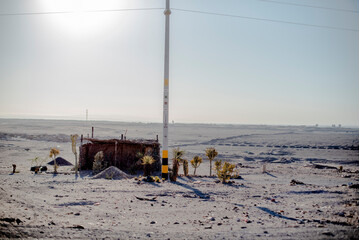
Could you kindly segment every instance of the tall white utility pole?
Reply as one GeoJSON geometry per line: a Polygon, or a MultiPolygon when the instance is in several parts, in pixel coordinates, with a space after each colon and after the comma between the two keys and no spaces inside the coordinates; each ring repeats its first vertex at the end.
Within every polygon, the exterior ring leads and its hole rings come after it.
{"type": "Polygon", "coordinates": [[[164,12],[165,18],[165,51],[164,74],[164,90],[163,113],[163,137],[162,164],[162,178],[167,179],[169,179],[168,166],[168,120],[169,112],[168,114],[169,106],[169,46],[170,14],[171,14],[170,7],[170,0],[166,0],[166,8],[164,12]]]}

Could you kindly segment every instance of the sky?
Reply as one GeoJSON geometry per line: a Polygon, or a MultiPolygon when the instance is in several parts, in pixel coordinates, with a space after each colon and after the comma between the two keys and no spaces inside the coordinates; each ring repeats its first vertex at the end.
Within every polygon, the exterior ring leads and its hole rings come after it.
{"type": "MultiPolygon", "coordinates": [[[[359,0],[354,0],[171,0],[170,39],[169,119],[174,122],[195,123],[261,124],[290,125],[328,125],[359,126],[359,0]]],[[[162,122],[163,101],[165,0],[0,0],[0,118],[32,118],[85,120],[87,108],[91,120],[162,122]],[[49,13],[45,14],[26,14],[22,13],[49,13]],[[112,11],[97,11],[93,10],[116,10],[112,11]]]]}

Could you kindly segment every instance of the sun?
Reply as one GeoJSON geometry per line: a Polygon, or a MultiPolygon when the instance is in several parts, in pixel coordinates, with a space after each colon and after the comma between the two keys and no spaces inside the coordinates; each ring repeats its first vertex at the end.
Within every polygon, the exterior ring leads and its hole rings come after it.
{"type": "Polygon", "coordinates": [[[106,10],[126,8],[126,1],[102,0],[40,0],[41,11],[46,12],[53,12],[53,14],[46,15],[48,23],[71,36],[84,36],[101,33],[108,27],[112,25],[116,19],[116,12],[102,11],[100,10],[106,10]]]}

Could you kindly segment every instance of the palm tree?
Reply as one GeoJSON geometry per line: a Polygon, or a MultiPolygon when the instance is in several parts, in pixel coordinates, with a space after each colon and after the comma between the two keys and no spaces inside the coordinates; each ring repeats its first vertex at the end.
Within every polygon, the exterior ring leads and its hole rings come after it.
{"type": "Polygon", "coordinates": [[[212,161],[218,154],[218,152],[214,149],[216,148],[211,147],[209,149],[208,147],[205,151],[206,156],[207,156],[210,161],[210,176],[212,176],[212,161]]]}
{"type": "Polygon", "coordinates": [[[196,174],[196,170],[200,165],[202,162],[202,158],[198,156],[193,156],[195,157],[191,160],[191,164],[194,169],[194,175],[196,174]]]}
{"type": "Polygon", "coordinates": [[[57,170],[58,166],[56,162],[56,156],[60,154],[60,151],[56,148],[51,148],[50,152],[49,157],[53,158],[54,162],[54,174],[57,174],[57,170]]]}
{"type": "Polygon", "coordinates": [[[174,183],[177,179],[179,168],[180,163],[182,163],[184,159],[181,157],[183,156],[185,152],[184,150],[180,150],[179,146],[178,148],[173,149],[173,157],[172,162],[173,160],[172,172],[172,176],[171,181],[174,181],[174,183]]]}
{"type": "Polygon", "coordinates": [[[155,161],[155,159],[151,156],[146,155],[141,159],[142,161],[142,165],[144,165],[144,176],[150,176],[151,174],[151,166],[155,161]]]}

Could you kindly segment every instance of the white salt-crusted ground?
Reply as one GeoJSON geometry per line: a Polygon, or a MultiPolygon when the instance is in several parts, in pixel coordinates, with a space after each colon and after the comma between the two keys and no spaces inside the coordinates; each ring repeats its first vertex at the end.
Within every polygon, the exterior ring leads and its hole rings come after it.
{"type": "MultiPolygon", "coordinates": [[[[74,163],[69,134],[87,134],[92,124],[67,121],[0,120],[0,222],[1,237],[94,239],[98,238],[123,239],[301,239],[356,239],[359,234],[359,197],[358,190],[349,187],[359,183],[359,152],[356,148],[359,144],[359,131],[355,129],[300,127],[191,125],[171,125],[171,147],[178,146],[187,151],[186,156],[190,160],[196,153],[203,156],[205,147],[214,146],[219,152],[219,158],[234,163],[241,163],[240,173],[243,179],[237,179],[230,185],[216,184],[216,178],[204,177],[180,177],[176,183],[139,183],[133,179],[123,180],[91,179],[91,172],[82,172],[77,176],[70,171],[71,167],[60,167],[58,175],[44,173],[35,175],[29,171],[31,163],[28,159],[38,156],[46,156],[51,147],[60,147],[62,157],[74,163]],[[312,163],[345,168],[341,174],[336,169],[319,169],[311,167],[312,163]],[[16,164],[19,172],[11,176],[12,164],[16,164]],[[292,178],[306,184],[300,185],[290,185],[292,178]],[[263,174],[262,168],[265,162],[268,172],[263,174]]],[[[95,126],[95,136],[105,138],[116,138],[127,130],[127,138],[152,138],[161,133],[159,124],[148,124],[97,122],[95,126]]],[[[209,175],[209,163],[205,161],[197,171],[197,175],[209,175]]]]}

